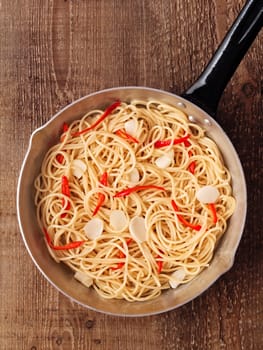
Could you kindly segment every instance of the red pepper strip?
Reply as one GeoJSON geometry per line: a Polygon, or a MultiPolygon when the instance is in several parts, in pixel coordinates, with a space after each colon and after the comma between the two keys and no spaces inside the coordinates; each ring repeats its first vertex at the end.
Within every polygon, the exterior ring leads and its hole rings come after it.
{"type": "MultiPolygon", "coordinates": [[[[70,197],[70,193],[69,186],[68,178],[64,175],[62,177],[62,194],[63,194],[68,197],[70,197]]],[[[65,205],[65,201],[67,202],[66,207],[65,209],[68,210],[70,209],[70,202],[65,200],[65,198],[62,198],[62,204],[63,208],[65,205]]],[[[66,213],[61,214],[61,216],[63,219],[66,215],[66,213]]]]}
{"type": "MultiPolygon", "coordinates": [[[[185,147],[190,147],[191,145],[191,143],[187,140],[185,141],[184,142],[185,147]]],[[[191,157],[193,154],[191,150],[189,151],[188,152],[189,157],[191,157]]]]}
{"type": "Polygon", "coordinates": [[[133,142],[134,143],[139,143],[139,140],[138,140],[129,134],[124,131],[120,129],[116,131],[115,134],[123,138],[133,142]]]}
{"type": "Polygon", "coordinates": [[[101,177],[100,182],[102,185],[107,186],[107,180],[108,176],[107,172],[104,172],[101,177]]]}
{"type": "Polygon", "coordinates": [[[184,143],[185,147],[190,147],[191,145],[191,143],[187,140],[185,140],[184,143]]]}
{"type": "Polygon", "coordinates": [[[52,244],[51,239],[46,229],[44,227],[44,233],[46,238],[47,244],[48,242],[49,247],[55,250],[67,250],[76,248],[82,245],[85,241],[78,241],[72,242],[62,246],[56,246],[52,244]]]}
{"type": "MultiPolygon", "coordinates": [[[[119,262],[116,267],[111,267],[111,270],[117,270],[122,268],[125,264],[124,262],[119,262]]],[[[119,258],[125,258],[125,257],[124,253],[123,255],[119,255],[119,258]]]]}
{"type": "MultiPolygon", "coordinates": [[[[192,174],[194,174],[196,165],[196,162],[194,161],[192,161],[189,166],[188,169],[192,174]]],[[[191,144],[187,139],[185,142],[184,140],[184,144],[186,147],[190,147],[191,145],[191,144]]],[[[190,151],[188,151],[189,158],[190,157],[194,154],[193,153],[190,149],[190,151]]]]}
{"type": "Polygon", "coordinates": [[[213,221],[213,223],[217,223],[218,217],[217,219],[217,214],[215,204],[213,203],[209,203],[208,206],[212,213],[213,221]]]}
{"type": "Polygon", "coordinates": [[[189,166],[188,168],[191,173],[194,174],[196,165],[196,162],[194,161],[192,161],[189,166]]]}
{"type": "MultiPolygon", "coordinates": [[[[124,265],[125,263],[123,262],[119,262],[121,263],[118,263],[116,267],[113,267],[110,269],[114,270],[121,269],[124,265]]],[[[119,256],[117,257],[121,258],[125,258],[125,253],[124,255],[123,251],[119,251],[119,256]]],[[[128,239],[126,242],[127,246],[130,246],[128,245],[132,242],[132,238],[128,239]]]]}
{"type": "Polygon", "coordinates": [[[64,122],[63,125],[63,133],[67,131],[68,131],[69,127],[69,125],[68,124],[64,122]]]}
{"type": "Polygon", "coordinates": [[[116,267],[111,267],[111,270],[116,270],[120,269],[124,266],[124,262],[119,262],[121,263],[118,263],[116,267]]]}
{"type": "Polygon", "coordinates": [[[62,193],[67,196],[70,197],[69,182],[67,176],[63,175],[62,178],[62,193]]]}
{"type": "MultiPolygon", "coordinates": [[[[62,164],[64,160],[64,156],[62,154],[58,154],[56,157],[57,161],[61,164],[62,164]]],[[[68,124],[67,123],[63,123],[62,132],[63,133],[65,133],[69,128],[68,124]]],[[[65,135],[61,135],[60,140],[62,142],[63,142],[65,135]]]]}
{"type": "MultiPolygon", "coordinates": [[[[105,199],[105,195],[103,193],[99,193],[98,196],[99,196],[98,198],[98,202],[96,207],[92,215],[95,216],[99,210],[103,203],[105,199]]],[[[100,179],[100,183],[105,186],[107,186],[107,179],[108,175],[107,172],[104,172],[101,177],[100,179]]]]}
{"type": "Polygon", "coordinates": [[[60,164],[62,164],[64,160],[64,156],[61,154],[57,154],[56,159],[60,164]]]}
{"type": "Polygon", "coordinates": [[[63,124],[62,131],[63,134],[62,135],[60,138],[61,143],[63,141],[65,136],[64,133],[68,131],[69,127],[69,125],[68,124],[64,122],[63,124]]]}
{"type": "MultiPolygon", "coordinates": [[[[192,224],[185,220],[184,217],[179,214],[177,214],[178,219],[180,222],[186,226],[198,231],[201,229],[201,226],[199,225],[192,224]]],[[[175,212],[179,211],[177,206],[174,200],[172,200],[171,203],[173,208],[175,212]]]]}
{"type": "Polygon", "coordinates": [[[87,132],[93,129],[103,121],[111,112],[119,106],[121,105],[121,103],[120,101],[116,101],[106,109],[99,119],[92,125],[91,126],[84,129],[80,131],[76,132],[72,134],[73,137],[78,136],[87,132]]]}
{"type": "Polygon", "coordinates": [[[118,263],[116,267],[111,267],[112,270],[116,270],[120,269],[124,266],[124,262],[119,262],[121,263],[118,263]]]}
{"type": "Polygon", "coordinates": [[[143,185],[141,186],[136,186],[129,188],[126,189],[119,192],[114,195],[114,197],[123,197],[129,195],[130,193],[146,189],[154,189],[158,190],[165,191],[165,188],[160,186],[150,185],[143,185]]]}
{"type": "Polygon", "coordinates": [[[98,198],[98,202],[96,207],[92,215],[95,216],[99,210],[103,203],[105,199],[105,195],[103,193],[99,193],[98,196],[99,196],[98,198]]]}
{"type": "Polygon", "coordinates": [[[183,137],[177,139],[171,140],[162,140],[156,141],[154,145],[156,147],[154,148],[159,148],[171,145],[171,144],[176,145],[176,144],[185,143],[188,139],[191,136],[188,134],[183,137]]]}
{"type": "MultiPolygon", "coordinates": [[[[159,274],[160,274],[162,270],[163,266],[163,261],[162,260],[158,260],[157,262],[158,270],[157,269],[158,273],[159,274]]],[[[158,254],[157,259],[161,258],[158,254]]]]}

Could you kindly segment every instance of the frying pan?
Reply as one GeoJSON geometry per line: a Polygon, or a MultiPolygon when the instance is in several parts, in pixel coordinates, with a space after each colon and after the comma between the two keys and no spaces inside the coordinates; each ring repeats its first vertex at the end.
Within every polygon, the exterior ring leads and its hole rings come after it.
{"type": "Polygon", "coordinates": [[[28,150],[23,163],[18,182],[17,199],[17,209],[20,228],[25,245],[33,261],[46,278],[64,295],[88,308],[110,314],[122,316],[142,316],[156,314],[174,309],[190,301],[202,293],[232,266],[237,248],[243,232],[246,214],[246,184],[239,158],[231,142],[214,118],[219,100],[227,83],[262,26],[262,0],[249,0],[244,7],[206,68],[194,84],[181,96],[155,89],[142,87],[123,87],[108,89],[88,95],[74,102],[59,112],[44,125],[32,134],[28,150]],[[99,107],[104,108],[117,99],[127,101],[134,99],[148,100],[153,99],[176,106],[188,115],[189,120],[199,124],[205,128],[207,135],[215,141],[220,149],[226,165],[229,169],[232,176],[233,193],[236,199],[236,208],[235,212],[229,221],[228,227],[217,248],[213,259],[210,265],[188,284],[181,286],[174,290],[170,289],[164,292],[156,300],[130,303],[124,300],[104,300],[91,288],[87,288],[75,280],[71,271],[63,264],[57,264],[50,256],[44,242],[43,235],[36,219],[36,209],[34,205],[34,180],[40,170],[41,163],[48,149],[59,140],[59,131],[64,121],[68,123],[80,118],[86,111],[99,107]]]}

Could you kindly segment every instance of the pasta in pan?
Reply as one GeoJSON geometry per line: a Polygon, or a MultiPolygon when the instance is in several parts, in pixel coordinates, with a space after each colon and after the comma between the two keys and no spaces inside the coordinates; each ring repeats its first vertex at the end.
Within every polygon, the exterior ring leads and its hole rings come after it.
{"type": "Polygon", "coordinates": [[[88,287],[93,287],[102,297],[141,301],[156,298],[164,289],[173,288],[190,281],[209,265],[220,237],[225,233],[227,221],[235,210],[235,200],[232,195],[230,174],[224,164],[219,150],[215,143],[205,135],[205,131],[198,125],[190,122],[185,114],[174,107],[157,101],[134,101],[127,103],[117,101],[105,110],[91,110],[79,120],[69,125],[64,124],[59,143],[50,149],[43,160],[41,171],[35,182],[36,195],[35,200],[38,221],[45,235],[45,240],[50,253],[57,262],[64,262],[74,271],[76,279],[88,287]]]}

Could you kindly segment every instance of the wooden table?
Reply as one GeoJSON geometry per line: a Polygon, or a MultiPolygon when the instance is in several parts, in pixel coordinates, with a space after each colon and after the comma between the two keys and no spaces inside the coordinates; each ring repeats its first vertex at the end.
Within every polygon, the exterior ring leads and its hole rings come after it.
{"type": "Polygon", "coordinates": [[[119,318],[91,311],[69,301],[44,279],[31,260],[22,241],[17,221],[15,200],[18,175],[32,131],[47,121],[57,111],[79,97],[104,88],[126,85],[142,85],[181,93],[198,77],[243,4],[244,0],[152,0],[31,0],[17,1],[1,0],[0,5],[0,82],[1,168],[0,187],[1,191],[0,270],[1,291],[0,308],[0,348],[4,350],[83,349],[127,350],[148,349],[263,349],[262,224],[262,154],[260,148],[262,137],[262,101],[260,80],[262,80],[262,32],[257,38],[226,89],[218,109],[218,120],[231,138],[243,164],[248,186],[248,213],[246,225],[233,268],[197,299],[176,310],[156,316],[141,318],[119,318]]]}

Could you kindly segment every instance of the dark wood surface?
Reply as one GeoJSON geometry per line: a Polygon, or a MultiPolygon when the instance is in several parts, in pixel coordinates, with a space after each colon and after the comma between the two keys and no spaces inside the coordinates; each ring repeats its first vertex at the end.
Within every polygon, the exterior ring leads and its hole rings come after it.
{"type": "Polygon", "coordinates": [[[218,120],[231,138],[240,156],[246,176],[248,189],[248,213],[246,225],[233,268],[223,276],[201,296],[181,308],[156,316],[141,318],[120,318],[91,311],[71,302],[46,281],[34,265],[24,246],[17,223],[15,197],[18,175],[32,131],[47,121],[57,111],[79,97],[104,88],[126,85],[142,85],[181,93],[197,78],[243,5],[242,0],[43,0],[1,0],[0,5],[0,127],[1,135],[0,216],[0,348],[5,350],[80,349],[130,350],[145,349],[186,349],[263,349],[263,324],[262,181],[262,61],[262,33],[258,36],[227,87],[221,100],[218,112],[218,120]]]}

